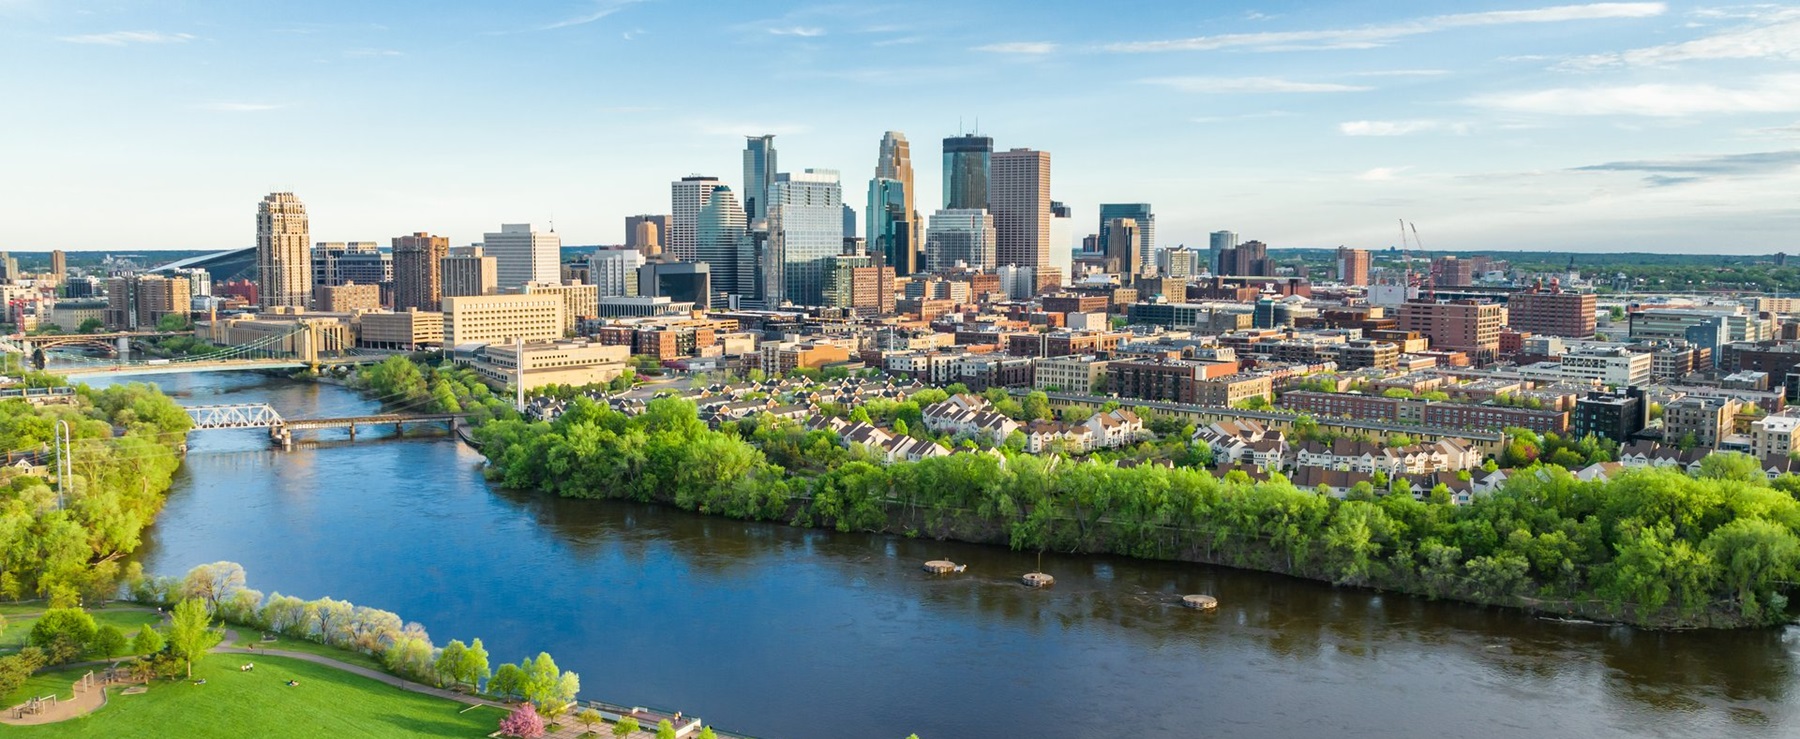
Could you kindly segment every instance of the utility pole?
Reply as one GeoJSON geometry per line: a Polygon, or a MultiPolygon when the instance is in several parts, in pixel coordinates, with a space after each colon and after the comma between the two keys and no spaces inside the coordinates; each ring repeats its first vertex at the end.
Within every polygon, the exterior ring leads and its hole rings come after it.
{"type": "Polygon", "coordinates": [[[56,428],[56,442],[55,453],[57,457],[57,480],[58,510],[65,507],[65,495],[72,481],[72,456],[70,438],[71,433],[69,425],[66,420],[58,420],[56,428]]]}
{"type": "Polygon", "coordinates": [[[522,337],[516,337],[514,342],[515,354],[515,410],[522,414],[525,412],[524,362],[524,343],[522,337]]]}

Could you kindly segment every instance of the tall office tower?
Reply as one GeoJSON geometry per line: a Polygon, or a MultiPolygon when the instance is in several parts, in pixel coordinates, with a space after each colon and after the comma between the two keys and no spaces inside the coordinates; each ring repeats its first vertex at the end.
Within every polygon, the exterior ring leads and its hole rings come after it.
{"type": "Polygon", "coordinates": [[[498,286],[503,289],[518,288],[530,282],[560,283],[560,238],[555,232],[535,232],[530,224],[502,224],[501,231],[484,233],[484,252],[496,259],[498,286]]]}
{"type": "Polygon", "coordinates": [[[672,213],[668,222],[668,230],[663,243],[664,251],[669,257],[681,261],[693,261],[696,257],[696,227],[699,214],[709,200],[713,191],[724,186],[716,177],[693,175],[672,183],[672,213]]]}
{"type": "Polygon", "coordinates": [[[989,184],[993,142],[991,137],[966,134],[943,139],[943,209],[986,209],[989,205],[989,184]]]}
{"type": "Polygon", "coordinates": [[[441,294],[442,298],[490,295],[497,292],[497,261],[495,257],[486,255],[482,246],[454,247],[441,262],[441,294]]]}
{"type": "Polygon", "coordinates": [[[1223,231],[1217,231],[1210,234],[1209,249],[1208,270],[1214,275],[1224,274],[1220,260],[1224,251],[1228,249],[1235,249],[1238,243],[1238,236],[1235,232],[1223,231]]]}
{"type": "Polygon", "coordinates": [[[928,271],[939,272],[950,269],[960,262],[970,268],[992,271],[996,268],[997,233],[992,216],[982,209],[943,209],[932,215],[927,233],[925,250],[928,271]]]}
{"type": "Polygon", "coordinates": [[[1108,224],[1115,219],[1126,218],[1135,220],[1140,248],[1145,255],[1154,254],[1156,249],[1155,232],[1155,217],[1150,203],[1129,203],[1127,204],[1101,204],[1100,209],[1100,227],[1098,233],[1102,244],[1108,243],[1109,235],[1108,224]]]}
{"type": "Polygon", "coordinates": [[[708,304],[714,306],[729,306],[729,294],[754,295],[754,260],[746,234],[746,212],[739,205],[733,192],[728,187],[720,187],[713,192],[708,203],[699,213],[696,230],[696,261],[709,265],[711,298],[708,304]]]}
{"type": "Polygon", "coordinates": [[[802,173],[780,173],[769,195],[768,222],[769,242],[764,258],[765,306],[772,308],[785,302],[810,306],[823,305],[825,287],[833,266],[832,258],[842,253],[843,233],[841,186],[836,170],[809,169],[802,173]]]}
{"type": "Polygon", "coordinates": [[[1337,276],[1340,282],[1345,285],[1370,285],[1369,275],[1370,267],[1370,254],[1367,250],[1355,249],[1340,246],[1336,251],[1337,265],[1337,276]]]}
{"type": "Polygon", "coordinates": [[[669,233],[669,216],[645,214],[625,217],[625,245],[638,250],[647,256],[654,256],[662,251],[669,233]]]}
{"type": "Polygon", "coordinates": [[[902,132],[887,131],[880,142],[877,164],[869,189],[865,235],[870,254],[902,276],[919,271],[922,245],[922,222],[917,210],[914,172],[910,159],[910,145],[902,132]]]}
{"type": "Polygon", "coordinates": [[[167,278],[155,275],[126,274],[107,280],[108,304],[105,321],[109,327],[124,330],[153,327],[166,315],[188,315],[191,310],[190,284],[185,277],[167,278]]]}
{"type": "Polygon", "coordinates": [[[626,246],[614,248],[610,247],[597,249],[590,257],[590,278],[597,288],[600,297],[633,297],[637,296],[638,270],[644,263],[644,254],[634,247],[626,246]]]}
{"type": "Polygon", "coordinates": [[[392,238],[392,254],[394,274],[393,307],[396,312],[404,312],[411,308],[429,312],[440,311],[442,294],[441,262],[449,254],[448,238],[421,232],[392,238]]]}
{"type": "Polygon", "coordinates": [[[993,155],[988,209],[992,214],[997,235],[996,262],[1040,269],[1050,266],[1050,188],[1051,168],[1050,153],[1016,148],[993,155]]]}
{"type": "Polygon", "coordinates": [[[20,272],[17,259],[10,256],[5,251],[0,251],[0,281],[5,281],[9,282],[15,280],[20,279],[22,276],[20,272]]]}
{"type": "Polygon", "coordinates": [[[768,190],[772,187],[778,172],[777,152],[773,142],[774,135],[749,136],[743,154],[744,197],[743,205],[747,223],[754,223],[766,219],[769,202],[768,190]]]}
{"type": "Polygon", "coordinates": [[[1168,278],[1187,278],[1195,276],[1201,271],[1199,262],[1202,254],[1196,250],[1184,246],[1162,249],[1156,253],[1157,276],[1168,278]]]}
{"type": "MultiPolygon", "coordinates": [[[[1051,238],[1050,269],[1037,271],[1046,274],[1056,274],[1059,284],[1064,276],[1074,275],[1073,255],[1077,247],[1074,237],[1072,208],[1058,201],[1052,201],[1050,234],[1051,238]]],[[[1044,283],[1043,275],[1039,275],[1039,282],[1044,283]]]]}
{"type": "Polygon", "coordinates": [[[1129,285],[1135,277],[1143,274],[1145,262],[1141,231],[1133,218],[1114,218],[1106,224],[1105,259],[1107,272],[1119,275],[1122,284],[1129,285]]]}
{"type": "Polygon", "coordinates": [[[210,272],[203,268],[180,268],[171,270],[171,277],[181,277],[188,280],[190,297],[212,296],[212,280],[210,272]]]}
{"type": "Polygon", "coordinates": [[[352,282],[362,285],[385,286],[391,290],[393,278],[392,255],[381,251],[376,242],[320,242],[315,245],[311,255],[312,267],[312,284],[315,290],[319,287],[341,285],[352,282]]]}
{"type": "Polygon", "coordinates": [[[857,232],[858,234],[857,224],[858,220],[856,211],[846,202],[842,207],[842,226],[844,237],[846,243],[858,239],[857,232]]]}
{"type": "Polygon", "coordinates": [[[308,219],[304,205],[292,192],[277,192],[266,195],[257,208],[257,279],[260,308],[284,307],[305,308],[308,304],[312,286],[308,219]]]}
{"type": "Polygon", "coordinates": [[[67,276],[66,255],[64,251],[60,250],[53,250],[50,257],[51,265],[50,271],[59,286],[65,281],[67,276]]]}

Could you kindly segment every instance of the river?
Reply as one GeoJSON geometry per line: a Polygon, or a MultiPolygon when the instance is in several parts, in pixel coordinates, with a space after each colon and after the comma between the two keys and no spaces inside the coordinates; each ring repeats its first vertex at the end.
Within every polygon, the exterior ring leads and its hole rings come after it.
{"type": "MultiPolygon", "coordinates": [[[[480,455],[446,437],[346,441],[337,433],[292,452],[271,451],[264,431],[195,433],[189,458],[138,557],[153,573],[178,574],[199,563],[229,559],[245,566],[253,587],[309,598],[327,595],[393,611],[425,625],[437,642],[482,636],[496,665],[546,650],[581,677],[583,697],[681,710],[737,732],[794,739],[1007,736],[1057,737],[1522,736],[1640,737],[1794,736],[1800,732],[1800,629],[1662,634],[1621,627],[1553,623],[1520,613],[1435,602],[1204,566],[1102,557],[1044,557],[1055,588],[1029,591],[1015,577],[1036,567],[1035,555],[979,546],[827,532],[710,518],[652,506],[557,499],[496,489],[482,480],[480,455]],[[970,564],[967,574],[936,579],[920,571],[921,562],[938,557],[970,564]],[[1196,613],[1173,604],[1184,593],[1213,593],[1222,601],[1217,613],[1196,613]]],[[[290,417],[348,415],[375,409],[349,390],[238,373],[150,377],[185,404],[266,401],[290,417]]]]}

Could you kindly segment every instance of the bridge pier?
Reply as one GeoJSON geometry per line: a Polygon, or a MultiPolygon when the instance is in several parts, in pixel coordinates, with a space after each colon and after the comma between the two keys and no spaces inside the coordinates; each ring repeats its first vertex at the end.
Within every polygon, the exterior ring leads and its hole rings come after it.
{"type": "Polygon", "coordinates": [[[357,425],[353,422],[348,425],[349,438],[351,441],[355,441],[357,433],[357,425]]]}

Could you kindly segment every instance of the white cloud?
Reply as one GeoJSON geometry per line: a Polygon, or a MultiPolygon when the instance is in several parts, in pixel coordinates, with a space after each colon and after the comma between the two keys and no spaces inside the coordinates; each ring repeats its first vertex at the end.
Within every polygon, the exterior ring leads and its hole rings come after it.
{"type": "Polygon", "coordinates": [[[1411,167],[1377,167],[1368,170],[1356,176],[1358,180],[1369,182],[1383,182],[1395,180],[1399,174],[1411,167]]]}
{"type": "Polygon", "coordinates": [[[208,110],[224,112],[261,112],[279,109],[286,106],[280,104],[237,102],[217,102],[204,105],[200,107],[208,110]]]}
{"type": "Polygon", "coordinates": [[[1436,69],[1398,69],[1394,70],[1378,70],[1352,73],[1348,76],[1359,77],[1426,77],[1443,76],[1451,74],[1450,70],[1436,69]]]}
{"type": "Polygon", "coordinates": [[[1600,115],[1623,115],[1670,117],[1708,114],[1789,112],[1800,111],[1800,73],[1756,77],[1746,85],[1727,87],[1710,84],[1650,84],[1557,88],[1538,91],[1499,93],[1475,96],[1466,102],[1479,106],[1524,113],[1579,116],[1600,115]]]}
{"type": "Polygon", "coordinates": [[[158,44],[185,43],[197,37],[184,33],[166,33],[154,31],[116,31],[105,33],[67,36],[59,37],[58,40],[70,43],[118,46],[133,44],[158,44]]]}
{"type": "Polygon", "coordinates": [[[1105,47],[1108,51],[1126,52],[1198,51],[1236,48],[1265,51],[1336,49],[1366,49],[1384,46],[1402,38],[1460,28],[1589,20],[1655,17],[1667,11],[1663,2],[1614,2],[1558,6],[1524,10],[1492,11],[1434,16],[1389,24],[1340,29],[1229,34],[1182,39],[1115,43],[1105,47]]]}
{"type": "Polygon", "coordinates": [[[1059,49],[1058,44],[1049,42],[1004,42],[975,47],[974,51],[1009,54],[1038,55],[1052,54],[1059,49]]]}
{"type": "Polygon", "coordinates": [[[1622,52],[1577,57],[1559,65],[1563,68],[1581,70],[1626,66],[1658,66],[1698,60],[1758,59],[1791,60],[1800,59],[1800,9],[1785,8],[1757,14],[1754,25],[1682,42],[1634,49],[1622,52]]]}
{"type": "Polygon", "coordinates": [[[825,29],[813,26],[790,26],[788,27],[773,27],[766,29],[769,34],[781,36],[795,36],[808,38],[826,35],[825,29]]]}
{"type": "Polygon", "coordinates": [[[644,0],[597,0],[594,4],[594,8],[589,12],[542,26],[537,30],[551,30],[588,24],[602,19],[624,10],[628,6],[644,0]]]}
{"type": "Polygon", "coordinates": [[[1368,91],[1370,87],[1328,83],[1301,82],[1269,77],[1227,78],[1205,77],[1164,77],[1139,80],[1139,83],[1165,86],[1182,92],[1199,93],[1319,93],[1368,91]]]}
{"type": "Polygon", "coordinates": [[[1344,122],[1339,124],[1339,129],[1342,134],[1348,136],[1401,136],[1438,130],[1444,127],[1441,122],[1429,120],[1391,121],[1365,121],[1344,122]]]}
{"type": "Polygon", "coordinates": [[[343,52],[346,57],[395,57],[404,56],[404,53],[398,50],[390,49],[354,49],[343,52]]]}

